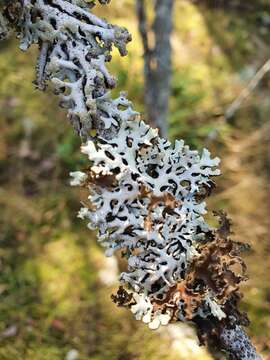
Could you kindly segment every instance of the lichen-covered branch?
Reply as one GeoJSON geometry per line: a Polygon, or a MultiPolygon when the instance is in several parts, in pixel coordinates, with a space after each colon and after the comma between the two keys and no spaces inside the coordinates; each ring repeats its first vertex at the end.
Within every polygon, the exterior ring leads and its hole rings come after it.
{"type": "Polygon", "coordinates": [[[222,328],[220,334],[220,338],[221,348],[225,349],[232,358],[236,360],[248,360],[252,359],[256,360],[260,360],[261,358],[257,353],[255,348],[252,344],[249,338],[245,332],[242,327],[237,324],[232,328],[226,327],[222,328]]]}
{"type": "MultiPolygon", "coordinates": [[[[245,336],[240,326],[245,323],[245,317],[238,312],[239,284],[245,277],[245,266],[239,256],[242,245],[231,241],[230,222],[222,212],[216,214],[221,224],[217,229],[211,228],[204,219],[206,211],[205,199],[214,187],[213,176],[219,175],[219,158],[211,158],[208,150],[204,149],[202,154],[191,150],[182,140],[172,144],[158,135],[158,131],[146,125],[122,92],[115,100],[110,93],[116,82],[107,69],[106,63],[111,60],[112,45],[117,47],[121,55],[126,55],[126,45],[131,39],[127,30],[110,24],[90,13],[84,0],[21,0],[21,15],[16,23],[21,49],[26,50],[31,44],[39,44],[39,54],[36,70],[36,86],[43,91],[49,84],[60,98],[60,105],[67,109],[69,117],[75,129],[82,139],[82,153],[89,157],[89,168],[71,173],[72,184],[86,187],[89,191],[89,202],[80,210],[78,217],[87,219],[89,228],[97,229],[99,242],[105,247],[107,257],[118,251],[127,259],[127,270],[120,275],[121,285],[117,294],[112,296],[117,304],[129,308],[137,320],[141,320],[154,329],[173,321],[188,321],[197,324],[201,341],[217,339],[220,346],[236,359],[245,358],[236,354],[242,351],[237,344],[245,336]]],[[[245,337],[245,345],[250,345],[250,354],[255,355],[255,351],[245,337]]],[[[13,25],[8,17],[4,17],[7,25],[13,25]]],[[[93,7],[93,0],[87,5],[93,7]]]]}

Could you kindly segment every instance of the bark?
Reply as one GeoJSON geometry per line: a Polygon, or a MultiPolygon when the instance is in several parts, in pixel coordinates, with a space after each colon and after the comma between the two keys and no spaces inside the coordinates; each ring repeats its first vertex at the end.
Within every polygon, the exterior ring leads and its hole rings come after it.
{"type": "Polygon", "coordinates": [[[137,0],[137,12],[140,32],[144,49],[144,66],[145,88],[145,103],[146,111],[149,122],[153,124],[159,128],[161,136],[167,137],[168,127],[168,114],[171,78],[171,44],[170,40],[172,29],[172,22],[173,0],[156,0],[154,5],[155,9],[155,18],[150,30],[147,21],[145,5],[145,0],[137,0]],[[151,31],[154,38],[154,44],[151,46],[149,37],[151,31]]]}
{"type": "MultiPolygon", "coordinates": [[[[214,319],[206,319],[204,320],[200,319],[195,321],[198,333],[198,336],[202,344],[207,343],[209,351],[212,355],[214,359],[220,359],[223,353],[227,359],[234,360],[262,360],[261,356],[257,353],[256,349],[252,343],[244,328],[235,317],[228,314],[227,318],[222,321],[217,321],[214,319]]],[[[248,325],[245,319],[242,324],[248,325]]]]}
{"type": "Polygon", "coordinates": [[[260,360],[261,358],[257,353],[255,348],[252,344],[250,339],[242,327],[237,325],[231,329],[227,327],[222,328],[220,335],[221,348],[225,350],[232,360],[260,360]]]}

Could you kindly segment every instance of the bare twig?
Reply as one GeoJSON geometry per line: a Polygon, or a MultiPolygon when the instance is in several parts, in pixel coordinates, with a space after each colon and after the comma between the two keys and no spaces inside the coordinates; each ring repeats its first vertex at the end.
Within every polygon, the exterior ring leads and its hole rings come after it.
{"type": "Polygon", "coordinates": [[[225,120],[227,120],[233,117],[234,115],[242,105],[256,88],[265,75],[270,71],[270,59],[268,59],[264,64],[257,72],[253,78],[250,81],[246,87],[242,90],[240,94],[231,104],[227,109],[224,114],[225,120]]]}

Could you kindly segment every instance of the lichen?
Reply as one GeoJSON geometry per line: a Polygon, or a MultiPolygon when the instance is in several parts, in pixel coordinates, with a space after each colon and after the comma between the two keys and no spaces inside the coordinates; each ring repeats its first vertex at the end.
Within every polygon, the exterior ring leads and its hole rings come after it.
{"type": "Polygon", "coordinates": [[[235,264],[243,265],[238,256],[237,245],[231,241],[227,218],[221,213],[221,227],[217,230],[210,228],[204,218],[206,211],[205,198],[210,194],[214,184],[211,178],[220,174],[218,158],[212,159],[208,150],[204,149],[202,154],[192,150],[181,140],[173,144],[158,136],[158,131],[146,125],[122,92],[115,100],[109,92],[117,83],[107,70],[106,62],[110,61],[112,46],[117,47],[121,55],[126,55],[126,43],[132,39],[126,29],[111,25],[86,10],[86,2],[75,0],[25,0],[20,25],[21,49],[25,50],[32,44],[38,43],[40,49],[37,67],[36,86],[43,90],[50,83],[61,100],[60,105],[68,109],[69,118],[82,139],[81,152],[89,157],[89,167],[83,171],[71,173],[73,185],[79,185],[88,188],[90,205],[83,206],[77,217],[87,219],[89,229],[98,229],[98,240],[105,247],[107,257],[119,250],[127,260],[127,270],[120,275],[121,287],[113,299],[118,305],[129,307],[136,319],[148,323],[150,328],[155,329],[174,320],[195,321],[211,317],[221,322],[237,306],[238,284],[243,278],[230,268],[235,264]]]}
{"type": "Polygon", "coordinates": [[[20,37],[20,49],[25,50],[32,44],[38,43],[40,48],[39,58],[37,64],[36,84],[38,88],[45,89],[47,79],[53,84],[54,90],[61,98],[60,105],[68,110],[69,117],[80,135],[87,137],[89,131],[93,126],[93,122],[98,122],[98,126],[105,129],[115,126],[115,121],[99,106],[98,101],[104,103],[100,98],[106,94],[108,88],[115,87],[115,80],[109,73],[104,63],[110,60],[110,52],[114,44],[122,55],[126,54],[125,43],[131,39],[126,29],[110,25],[104,20],[98,18],[81,6],[82,1],[47,1],[41,0],[35,1],[25,0],[20,24],[21,28],[20,37]]]}

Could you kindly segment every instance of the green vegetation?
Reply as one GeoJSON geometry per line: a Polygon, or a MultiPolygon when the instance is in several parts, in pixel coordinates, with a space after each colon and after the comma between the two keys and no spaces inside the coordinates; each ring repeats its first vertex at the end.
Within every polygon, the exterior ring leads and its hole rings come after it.
{"type": "MultiPolygon", "coordinates": [[[[80,169],[86,163],[79,151],[80,141],[74,136],[64,112],[57,108],[57,100],[50,94],[37,92],[32,86],[35,48],[26,54],[19,51],[15,41],[0,43],[0,205],[1,211],[0,228],[0,360],[62,360],[71,349],[79,350],[78,360],[157,360],[182,359],[171,347],[171,339],[162,332],[152,332],[134,320],[126,310],[116,308],[109,298],[115,287],[103,284],[99,275],[104,266],[103,250],[96,244],[95,237],[75,215],[80,206],[78,189],[71,189],[68,183],[69,171],[80,169]]],[[[269,25],[265,25],[270,17],[267,1],[255,1],[252,15],[236,8],[219,9],[182,0],[176,3],[174,14],[175,31],[173,35],[174,67],[171,103],[170,138],[184,137],[191,146],[200,148],[206,144],[223,159],[223,176],[218,183],[218,189],[210,204],[210,209],[225,208],[234,220],[236,239],[252,244],[253,250],[246,257],[251,279],[244,288],[245,296],[243,307],[249,314],[252,321],[249,331],[260,350],[269,353],[270,324],[269,239],[269,186],[270,166],[269,151],[270,127],[268,123],[269,104],[269,76],[266,77],[249,100],[228,125],[220,115],[238,94],[257,68],[267,59],[268,46],[265,40],[269,34],[269,25]],[[219,135],[212,141],[207,138],[215,129],[219,135]]],[[[113,1],[108,15],[112,21],[128,27],[134,35],[127,58],[119,59],[115,51],[115,60],[110,66],[113,73],[117,74],[119,88],[127,90],[137,109],[143,112],[142,49],[136,27],[133,0],[113,1]]],[[[104,9],[96,11],[104,15],[104,9]]]]}

